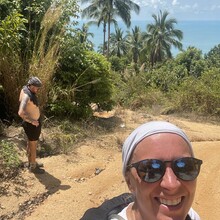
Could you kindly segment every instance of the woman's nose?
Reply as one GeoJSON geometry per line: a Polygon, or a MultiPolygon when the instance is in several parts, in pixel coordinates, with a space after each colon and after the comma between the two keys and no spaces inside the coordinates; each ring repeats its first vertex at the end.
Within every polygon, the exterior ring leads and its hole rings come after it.
{"type": "Polygon", "coordinates": [[[166,170],[161,182],[161,187],[166,188],[168,190],[174,190],[178,188],[181,184],[180,180],[177,177],[173,171],[171,167],[166,167],[166,170]]]}

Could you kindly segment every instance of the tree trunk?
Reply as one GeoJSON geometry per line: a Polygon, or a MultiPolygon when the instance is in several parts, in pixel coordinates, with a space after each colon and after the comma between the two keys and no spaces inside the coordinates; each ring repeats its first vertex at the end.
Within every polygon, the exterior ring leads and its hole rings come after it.
{"type": "Polygon", "coordinates": [[[111,18],[109,13],[108,20],[108,37],[107,50],[107,60],[109,58],[109,54],[110,42],[110,31],[111,19],[110,21],[111,18]]]}
{"type": "Polygon", "coordinates": [[[103,42],[103,55],[107,54],[106,53],[106,22],[104,22],[103,27],[103,35],[104,33],[103,42]]]}

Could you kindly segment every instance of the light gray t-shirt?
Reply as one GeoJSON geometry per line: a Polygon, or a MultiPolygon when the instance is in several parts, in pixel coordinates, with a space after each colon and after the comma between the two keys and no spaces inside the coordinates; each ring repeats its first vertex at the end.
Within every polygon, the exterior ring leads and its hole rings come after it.
{"type": "MultiPolygon", "coordinates": [[[[117,214],[121,217],[123,218],[121,219],[120,217],[120,219],[116,217],[111,218],[110,220],[120,220],[125,219],[123,220],[128,220],[126,213],[126,211],[128,207],[130,204],[124,208],[120,213],[117,214]]],[[[197,212],[192,209],[194,208],[191,208],[188,213],[189,217],[190,215],[191,220],[200,220],[200,218],[198,214],[196,213],[197,212]]]]}

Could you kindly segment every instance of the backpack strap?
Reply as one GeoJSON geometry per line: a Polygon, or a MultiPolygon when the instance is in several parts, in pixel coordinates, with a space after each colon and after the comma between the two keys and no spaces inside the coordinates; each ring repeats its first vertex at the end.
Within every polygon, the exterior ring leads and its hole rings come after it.
{"type": "MultiPolygon", "coordinates": [[[[99,207],[88,209],[84,214],[80,220],[108,220],[110,216],[114,215],[112,214],[117,214],[125,207],[130,203],[134,201],[133,195],[130,193],[125,193],[118,196],[105,201],[99,207]]],[[[120,218],[119,220],[121,220],[120,218]]]]}

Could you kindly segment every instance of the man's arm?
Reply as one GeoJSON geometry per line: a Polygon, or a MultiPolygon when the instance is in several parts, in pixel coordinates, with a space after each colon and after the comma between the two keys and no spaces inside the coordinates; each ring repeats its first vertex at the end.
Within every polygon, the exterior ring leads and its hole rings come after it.
{"type": "Polygon", "coordinates": [[[29,96],[28,95],[24,95],[21,100],[19,108],[18,114],[23,120],[28,122],[31,123],[33,122],[33,119],[29,117],[29,116],[26,111],[27,104],[29,100],[29,96]]]}

